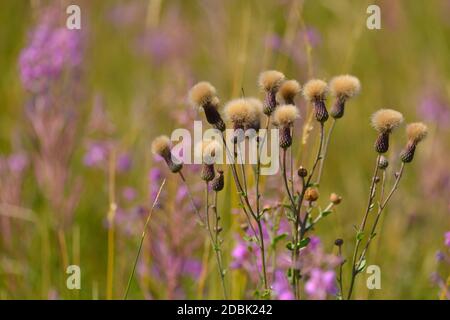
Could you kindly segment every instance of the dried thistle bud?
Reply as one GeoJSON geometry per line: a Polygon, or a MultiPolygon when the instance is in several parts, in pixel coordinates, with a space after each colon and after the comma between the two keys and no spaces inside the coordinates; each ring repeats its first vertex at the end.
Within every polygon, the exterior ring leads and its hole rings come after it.
{"type": "Polygon", "coordinates": [[[214,126],[217,130],[224,131],[225,129],[225,125],[219,112],[218,111],[219,104],[220,102],[218,98],[216,93],[216,89],[208,82],[202,81],[193,86],[189,92],[189,100],[192,106],[200,108],[204,110],[207,122],[214,126]]]}
{"type": "Polygon", "coordinates": [[[270,116],[275,109],[277,105],[276,98],[276,93],[280,86],[284,82],[285,78],[284,74],[275,70],[263,71],[259,76],[258,83],[261,89],[265,92],[264,113],[269,116],[270,116]]]}
{"type": "Polygon", "coordinates": [[[201,179],[208,182],[214,179],[215,175],[214,165],[213,164],[209,164],[203,163],[200,175],[201,179]]]}
{"type": "Polygon", "coordinates": [[[335,193],[332,193],[330,196],[330,202],[334,204],[335,205],[339,205],[341,203],[342,199],[343,198],[335,193]]]}
{"type": "Polygon", "coordinates": [[[388,167],[389,163],[387,158],[383,156],[381,156],[378,163],[378,167],[380,170],[384,170],[388,167]]]}
{"type": "Polygon", "coordinates": [[[306,201],[312,202],[316,201],[319,197],[319,193],[317,189],[318,188],[313,188],[309,187],[305,192],[305,194],[304,196],[306,201]]]}
{"type": "Polygon", "coordinates": [[[273,124],[279,128],[280,138],[280,148],[286,149],[290,147],[292,143],[291,128],[294,122],[299,116],[299,112],[297,108],[293,105],[284,105],[278,107],[275,111],[273,115],[273,124]]]}
{"type": "Polygon", "coordinates": [[[400,112],[390,109],[381,109],[374,113],[371,118],[371,123],[374,128],[379,134],[375,143],[375,150],[380,154],[387,152],[389,148],[389,136],[392,131],[400,125],[403,121],[403,116],[400,112]]]}
{"type": "Polygon", "coordinates": [[[163,158],[171,171],[171,172],[175,173],[179,172],[182,168],[182,164],[177,161],[173,162],[173,156],[171,153],[171,142],[168,136],[163,135],[154,139],[151,146],[152,153],[159,156],[163,158]]]}
{"type": "Polygon", "coordinates": [[[213,180],[211,182],[211,186],[214,191],[218,192],[224,189],[224,178],[223,171],[221,170],[217,170],[217,173],[213,180]]]}
{"type": "Polygon", "coordinates": [[[298,176],[303,178],[307,176],[308,174],[308,173],[307,169],[302,166],[299,167],[297,172],[298,176]]]}
{"type": "Polygon", "coordinates": [[[408,163],[412,161],[414,157],[416,147],[419,142],[426,138],[428,131],[427,126],[420,122],[412,123],[406,126],[406,130],[408,139],[408,143],[402,151],[400,155],[401,159],[404,163],[408,163]]]}
{"type": "Polygon", "coordinates": [[[287,80],[282,83],[278,90],[276,97],[277,97],[277,101],[281,104],[290,104],[295,105],[294,99],[301,91],[301,87],[299,83],[295,80],[287,80]]]}
{"type": "Polygon", "coordinates": [[[375,184],[376,183],[379,183],[380,181],[380,177],[376,176],[374,179],[375,184]]]}
{"type": "Polygon", "coordinates": [[[214,166],[216,159],[220,154],[222,146],[221,144],[215,140],[202,140],[197,146],[197,147],[201,153],[202,157],[202,162],[201,179],[205,181],[211,181],[215,177],[215,173],[214,166]]]}
{"type": "Polygon", "coordinates": [[[361,86],[359,79],[353,76],[349,75],[342,75],[333,78],[330,83],[330,90],[331,94],[335,97],[335,102],[330,110],[330,114],[333,118],[338,119],[344,116],[344,112],[345,104],[348,99],[353,97],[359,94],[361,86]]]}
{"type": "Polygon", "coordinates": [[[322,80],[314,79],[307,82],[304,86],[303,91],[303,95],[308,102],[312,103],[314,109],[314,113],[316,120],[322,123],[328,120],[328,113],[325,105],[325,101],[326,95],[328,91],[327,83],[322,80]]]}
{"type": "Polygon", "coordinates": [[[343,239],[339,238],[335,240],[334,244],[339,247],[343,245],[344,242],[343,239]]]}

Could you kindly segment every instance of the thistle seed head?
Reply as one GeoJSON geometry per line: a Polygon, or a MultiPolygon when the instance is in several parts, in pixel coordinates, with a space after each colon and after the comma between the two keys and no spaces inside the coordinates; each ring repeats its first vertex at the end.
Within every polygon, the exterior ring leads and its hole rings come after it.
{"type": "Polygon", "coordinates": [[[310,80],[304,85],[303,90],[303,95],[305,99],[309,102],[317,101],[320,100],[324,100],[327,92],[328,90],[327,84],[325,81],[318,79],[312,79],[314,80],[310,80]]]}
{"type": "Polygon", "coordinates": [[[428,129],[426,125],[424,123],[420,122],[415,122],[417,123],[411,123],[407,125],[406,130],[408,140],[415,144],[417,144],[423,140],[424,139],[425,139],[428,133],[428,129]]]}
{"type": "Polygon", "coordinates": [[[249,113],[249,117],[248,122],[245,127],[245,130],[249,129],[253,129],[257,131],[260,129],[261,123],[261,118],[263,115],[263,104],[260,100],[256,98],[250,97],[251,98],[246,98],[249,103],[251,104],[252,108],[251,112],[249,113]]]}
{"type": "Polygon", "coordinates": [[[249,128],[257,124],[259,120],[261,114],[259,105],[255,101],[255,99],[250,99],[240,98],[232,100],[225,105],[225,114],[227,119],[233,123],[234,129],[240,129],[249,128]]]}
{"type": "Polygon", "coordinates": [[[275,111],[273,115],[273,124],[278,127],[291,127],[296,119],[300,117],[299,112],[296,106],[294,105],[283,105],[278,107],[275,111]]]}
{"type": "Polygon", "coordinates": [[[168,155],[166,154],[170,154],[171,142],[171,141],[168,136],[162,135],[154,139],[151,146],[152,153],[155,155],[160,155],[158,156],[164,157],[168,155]]]}
{"type": "Polygon", "coordinates": [[[216,90],[209,82],[203,81],[202,81],[193,86],[189,92],[189,100],[192,105],[196,107],[204,107],[205,104],[210,103],[216,98],[217,92],[216,94],[216,90]]]}
{"type": "Polygon", "coordinates": [[[259,76],[258,83],[260,87],[260,88],[266,92],[275,92],[280,86],[285,79],[285,78],[284,74],[278,71],[274,70],[268,70],[270,71],[266,71],[262,72],[259,76]]]}
{"type": "Polygon", "coordinates": [[[300,93],[301,89],[301,87],[299,83],[295,80],[288,80],[283,82],[279,88],[276,97],[277,95],[277,100],[279,103],[290,104],[294,104],[294,100],[296,96],[300,93]]]}
{"type": "Polygon", "coordinates": [[[338,98],[342,98],[346,100],[347,99],[355,96],[359,94],[361,87],[359,79],[351,75],[341,75],[333,78],[330,82],[330,93],[334,96],[338,98]]]}
{"type": "Polygon", "coordinates": [[[339,238],[335,240],[334,244],[339,247],[343,245],[344,242],[343,239],[339,238]]]}
{"type": "Polygon", "coordinates": [[[154,139],[151,146],[152,152],[155,155],[161,156],[165,161],[171,171],[171,172],[175,173],[179,172],[182,168],[182,164],[177,162],[177,163],[173,161],[171,151],[171,143],[170,139],[166,136],[162,135],[154,139]]]}
{"type": "Polygon", "coordinates": [[[305,195],[304,196],[306,201],[313,202],[319,199],[319,193],[317,189],[318,188],[314,188],[310,187],[305,191],[305,195]]]}
{"type": "Polygon", "coordinates": [[[420,122],[412,123],[407,126],[406,130],[408,139],[408,143],[402,151],[400,155],[401,160],[405,163],[409,163],[413,160],[417,144],[426,138],[428,130],[426,125],[420,122]]]}
{"type": "Polygon", "coordinates": [[[371,119],[371,123],[374,129],[380,133],[390,133],[402,123],[404,119],[402,114],[400,112],[390,109],[380,109],[372,115],[371,119]]]}

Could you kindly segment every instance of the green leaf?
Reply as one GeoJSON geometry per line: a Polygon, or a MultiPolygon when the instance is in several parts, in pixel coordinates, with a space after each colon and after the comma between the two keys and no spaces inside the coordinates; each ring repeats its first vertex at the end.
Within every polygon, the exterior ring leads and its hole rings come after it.
{"type": "Polygon", "coordinates": [[[287,233],[283,233],[281,234],[280,234],[274,237],[272,241],[272,246],[274,246],[280,241],[287,237],[287,233]]]}
{"type": "Polygon", "coordinates": [[[326,217],[327,216],[333,212],[332,210],[326,210],[324,211],[323,211],[319,214],[323,217],[326,217]]]}
{"type": "Polygon", "coordinates": [[[298,243],[298,248],[300,248],[300,249],[305,247],[309,244],[310,240],[310,238],[308,237],[303,239],[298,243]]]}
{"type": "Polygon", "coordinates": [[[286,248],[291,251],[295,250],[295,247],[293,243],[292,242],[288,242],[286,245],[286,248]]]}
{"type": "Polygon", "coordinates": [[[364,232],[360,231],[359,231],[356,236],[356,239],[360,241],[364,238],[364,232]]]}

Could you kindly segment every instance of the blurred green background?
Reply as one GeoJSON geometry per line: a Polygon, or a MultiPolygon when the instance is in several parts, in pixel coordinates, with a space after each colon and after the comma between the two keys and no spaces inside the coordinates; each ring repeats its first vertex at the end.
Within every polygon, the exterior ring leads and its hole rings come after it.
{"type": "MultiPolygon", "coordinates": [[[[61,261],[58,228],[48,227],[46,215],[57,217],[63,212],[52,212],[44,192],[36,181],[33,154],[35,142],[29,138],[30,124],[24,112],[31,97],[20,81],[18,61],[21,50],[27,46],[27,34],[36,25],[40,8],[50,3],[45,1],[5,0],[0,3],[0,107],[0,154],[7,155],[18,149],[30,152],[30,166],[23,177],[17,217],[9,211],[7,196],[2,197],[2,219],[12,220],[11,234],[0,241],[0,295],[2,299],[33,298],[107,298],[108,231],[105,222],[109,210],[108,167],[93,169],[83,163],[87,139],[98,139],[98,133],[89,132],[88,124],[95,104],[101,102],[114,129],[102,134],[133,155],[132,170],[116,178],[116,190],[132,184],[138,192],[138,201],[149,206],[147,173],[153,165],[149,147],[152,138],[180,126],[173,120],[190,108],[187,103],[187,91],[197,80],[208,80],[216,86],[222,102],[240,95],[242,87],[246,95],[261,96],[256,84],[258,74],[265,69],[276,69],[302,83],[313,77],[329,80],[336,74],[349,73],[358,76],[363,87],[360,96],[349,103],[345,117],[337,124],[330,150],[320,194],[339,193],[344,201],[316,231],[328,251],[332,252],[334,239],[344,237],[344,252],[350,256],[354,239],[353,225],[358,225],[362,215],[374,160],[373,142],[376,135],[369,122],[370,115],[381,107],[395,108],[403,113],[407,122],[425,121],[430,127],[429,137],[419,148],[416,160],[409,165],[400,189],[387,209],[381,233],[370,250],[369,263],[380,265],[382,273],[382,289],[369,291],[365,286],[365,275],[359,277],[356,298],[391,299],[433,299],[438,297],[438,290],[430,281],[430,275],[437,270],[435,252],[443,247],[443,235],[450,227],[449,121],[450,65],[450,3],[444,0],[418,1],[333,1],[329,0],[187,1],[152,0],[118,1],[70,1],[81,6],[83,36],[85,43],[80,84],[82,91],[76,105],[80,120],[68,169],[83,182],[74,214],[74,221],[64,229],[68,264],[80,264],[82,272],[82,289],[70,291],[65,286],[66,274],[61,261]],[[381,30],[366,29],[367,6],[376,3],[381,9],[381,30]]],[[[112,298],[121,298],[129,276],[141,232],[141,223],[130,236],[116,231],[112,298]]],[[[220,289],[214,270],[206,270],[206,292],[198,296],[195,280],[184,283],[187,298],[220,298],[220,289]]],[[[130,298],[165,298],[164,284],[139,278],[140,285],[133,284],[130,298]]],[[[231,201],[221,198],[226,223],[224,230],[236,230],[239,224],[231,213],[230,205],[236,207],[235,189],[226,189],[231,201]]],[[[233,270],[228,279],[234,298],[244,298],[245,276],[233,270]]],[[[404,130],[400,129],[393,137],[390,158],[393,165],[405,140],[404,130]]],[[[225,231],[225,255],[228,261],[234,240],[234,231],[225,231]]],[[[65,12],[66,1],[51,1],[52,5],[65,12]]],[[[298,164],[308,163],[310,155],[302,150],[298,164]]],[[[194,255],[205,260],[202,243],[194,255]]],[[[299,105],[304,116],[305,102],[299,97],[299,105]]],[[[175,188],[177,181],[169,181],[169,190],[175,188]]],[[[153,259],[147,251],[142,259],[153,259]]],[[[154,215],[167,214],[163,209],[154,215]]]]}

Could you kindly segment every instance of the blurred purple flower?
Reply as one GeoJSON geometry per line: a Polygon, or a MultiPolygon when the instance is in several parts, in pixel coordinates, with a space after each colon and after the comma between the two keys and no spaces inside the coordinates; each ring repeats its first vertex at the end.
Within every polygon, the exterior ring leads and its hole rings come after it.
{"type": "Polygon", "coordinates": [[[284,276],[283,271],[277,270],[274,276],[274,280],[272,284],[273,293],[274,293],[276,298],[280,300],[293,300],[296,298],[295,297],[291,289],[291,287],[287,278],[285,274],[284,276]]]}
{"type": "Polygon", "coordinates": [[[132,187],[128,187],[130,186],[123,188],[122,193],[123,198],[128,201],[133,201],[136,197],[137,194],[135,189],[132,187]]]}
{"type": "Polygon", "coordinates": [[[19,59],[20,76],[23,84],[26,89],[33,93],[40,93],[48,88],[50,82],[60,77],[63,71],[73,69],[79,66],[82,60],[81,33],[79,30],[68,30],[59,18],[58,11],[54,8],[50,8],[42,15],[38,24],[29,36],[30,40],[28,46],[22,50],[19,59]]]}
{"type": "Polygon", "coordinates": [[[449,231],[445,233],[445,240],[444,242],[447,247],[450,247],[450,231],[449,231]]]}
{"type": "Polygon", "coordinates": [[[318,268],[315,268],[310,272],[309,277],[305,285],[305,291],[310,298],[316,300],[322,300],[326,299],[328,294],[332,295],[337,293],[337,291],[334,271],[328,270],[330,271],[324,271],[318,268]]]}
{"type": "Polygon", "coordinates": [[[125,172],[129,171],[132,167],[132,159],[130,154],[128,153],[124,153],[120,155],[119,156],[117,162],[117,170],[120,172],[125,172]]]}
{"type": "Polygon", "coordinates": [[[433,122],[441,126],[446,127],[450,124],[450,108],[449,104],[445,102],[441,96],[434,93],[426,93],[422,98],[417,110],[419,115],[427,121],[433,122]]]}
{"type": "Polygon", "coordinates": [[[182,272],[191,276],[195,279],[197,279],[200,275],[202,272],[202,264],[200,261],[193,259],[187,259],[184,263],[183,270],[182,272]]]}
{"type": "Polygon", "coordinates": [[[99,167],[105,164],[106,160],[107,161],[109,150],[108,146],[106,144],[99,142],[95,142],[97,143],[93,143],[89,146],[87,151],[84,157],[83,162],[87,167],[99,167]]]}
{"type": "Polygon", "coordinates": [[[28,157],[23,153],[14,153],[8,157],[8,166],[10,171],[12,172],[19,173],[23,171],[28,165],[28,157]]]}

